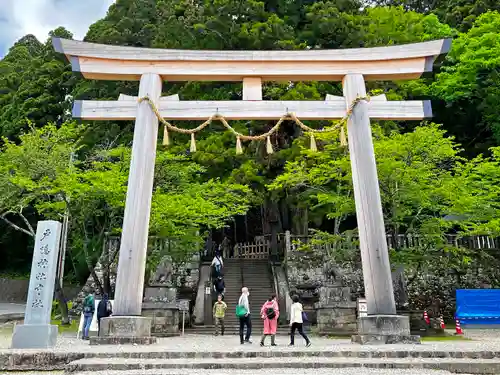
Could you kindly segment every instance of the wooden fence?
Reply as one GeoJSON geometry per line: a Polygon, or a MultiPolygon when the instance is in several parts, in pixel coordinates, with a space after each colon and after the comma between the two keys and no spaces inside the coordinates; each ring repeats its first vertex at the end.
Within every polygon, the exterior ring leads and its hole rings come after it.
{"type": "MultiPolygon", "coordinates": [[[[500,239],[489,236],[483,235],[463,237],[456,235],[444,235],[444,240],[450,245],[466,248],[470,250],[500,250],[500,239]]],[[[408,235],[402,234],[395,237],[391,235],[386,235],[388,248],[409,248],[423,246],[430,239],[414,235],[408,235]]],[[[348,237],[344,237],[338,241],[329,243],[315,244],[315,248],[332,251],[340,247],[348,247],[357,246],[359,239],[357,236],[352,236],[348,237]]],[[[314,238],[311,236],[290,235],[289,240],[285,239],[285,243],[289,244],[289,250],[296,250],[298,243],[308,243],[314,238]]],[[[287,234],[284,235],[286,239],[287,234]]]]}
{"type": "Polygon", "coordinates": [[[266,240],[265,241],[254,243],[239,243],[235,245],[234,250],[234,254],[229,254],[228,258],[232,255],[236,258],[251,259],[266,259],[269,257],[270,249],[270,242],[266,240]]]}

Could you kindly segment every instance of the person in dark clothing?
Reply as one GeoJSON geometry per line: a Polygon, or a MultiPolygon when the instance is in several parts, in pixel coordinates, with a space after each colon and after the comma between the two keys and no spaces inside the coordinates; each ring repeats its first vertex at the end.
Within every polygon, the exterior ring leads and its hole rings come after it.
{"type": "Polygon", "coordinates": [[[222,277],[220,276],[218,276],[214,281],[214,289],[217,294],[222,296],[223,299],[224,297],[225,287],[225,283],[222,277]]]}
{"type": "Polygon", "coordinates": [[[248,297],[249,295],[249,291],[247,287],[242,287],[242,293],[239,299],[237,309],[237,314],[236,314],[239,319],[239,328],[240,342],[241,344],[248,343],[253,343],[250,339],[252,330],[249,301],[248,297]],[[245,325],[246,327],[246,333],[245,338],[243,335],[245,325]]]}
{"type": "Polygon", "coordinates": [[[108,317],[112,315],[112,306],[107,294],[103,294],[103,299],[99,302],[97,310],[98,333],[99,337],[100,335],[100,324],[101,318],[103,318],[108,317]]]}

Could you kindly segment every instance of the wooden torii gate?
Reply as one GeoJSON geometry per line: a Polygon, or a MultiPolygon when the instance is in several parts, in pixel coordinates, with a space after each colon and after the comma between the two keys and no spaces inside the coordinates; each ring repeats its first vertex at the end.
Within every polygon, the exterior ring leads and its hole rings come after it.
{"type": "MultiPolygon", "coordinates": [[[[281,51],[205,51],[153,49],[104,45],[54,38],[53,43],[55,50],[66,55],[75,72],[80,72],[85,78],[103,80],[140,80],[138,98],[149,97],[159,110],[162,117],[171,120],[204,120],[217,113],[229,120],[251,119],[260,120],[277,119],[290,111],[303,120],[342,119],[353,102],[366,97],[365,80],[403,80],[419,78],[424,72],[431,72],[436,57],[449,51],[451,40],[440,40],[396,46],[358,49],[281,51]],[[325,101],[262,101],[262,81],[342,81],[344,97],[327,96],[325,101]],[[177,96],[161,97],[163,81],[243,81],[243,101],[181,101],[177,96]]],[[[378,341],[388,342],[386,337],[409,336],[408,318],[396,316],[396,312],[370,123],[370,119],[387,120],[419,120],[432,116],[430,101],[388,101],[382,96],[373,101],[360,100],[349,117],[347,129],[357,216],[368,317],[361,319],[359,327],[359,342],[368,342],[374,334],[378,341]]],[[[134,136],[117,276],[113,324],[103,324],[104,336],[115,337],[148,337],[147,323],[140,321],[149,222],[158,131],[158,120],[148,102],[138,102],[137,98],[122,95],[118,101],[74,101],[73,117],[88,120],[135,120],[134,136]]]]}

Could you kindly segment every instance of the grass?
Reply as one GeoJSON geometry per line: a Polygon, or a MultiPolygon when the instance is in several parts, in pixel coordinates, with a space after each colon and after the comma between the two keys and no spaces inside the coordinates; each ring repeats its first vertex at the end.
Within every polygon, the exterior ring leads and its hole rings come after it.
{"type": "Polygon", "coordinates": [[[72,320],[71,324],[67,326],[60,325],[60,321],[58,320],[52,320],[51,323],[53,325],[58,325],[59,327],[59,333],[75,333],[78,331],[79,323],[79,319],[74,319],[76,320],[72,320]]]}
{"type": "MultiPolygon", "coordinates": [[[[60,321],[58,320],[52,320],[51,323],[53,325],[57,325],[58,327],[59,334],[68,333],[77,333],[79,325],[79,320],[73,320],[69,326],[64,326],[60,325],[60,321]]],[[[8,325],[0,326],[0,336],[8,336],[12,335],[14,327],[13,323],[8,325]]]]}

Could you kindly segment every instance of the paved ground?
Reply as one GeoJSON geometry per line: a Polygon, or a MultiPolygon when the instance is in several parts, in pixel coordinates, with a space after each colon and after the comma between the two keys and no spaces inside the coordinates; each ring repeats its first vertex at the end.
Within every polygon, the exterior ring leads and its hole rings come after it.
{"type": "MultiPolygon", "coordinates": [[[[166,351],[185,352],[206,352],[265,351],[273,350],[286,351],[294,351],[298,350],[309,351],[384,351],[399,350],[410,351],[414,350],[425,351],[500,351],[500,339],[493,339],[489,336],[483,338],[479,341],[447,341],[425,342],[420,345],[395,345],[373,346],[362,346],[355,344],[351,344],[349,340],[339,340],[323,338],[312,338],[312,344],[311,348],[305,348],[304,342],[297,337],[295,347],[290,348],[286,337],[277,338],[277,347],[267,347],[261,348],[258,344],[258,338],[254,337],[254,344],[240,345],[238,336],[231,336],[217,337],[205,335],[201,336],[195,335],[188,335],[181,337],[159,339],[157,344],[149,346],[90,346],[88,342],[77,339],[75,334],[60,335],[56,348],[49,350],[56,352],[120,352],[124,350],[134,352],[166,351]]],[[[11,335],[7,333],[0,336],[0,352],[20,351],[10,349],[11,335]]],[[[497,332],[492,335],[499,336],[497,332]]]]}
{"type": "Polygon", "coordinates": [[[20,313],[24,313],[25,309],[25,305],[23,304],[4,303],[0,302],[0,315],[9,314],[20,313]]]}

